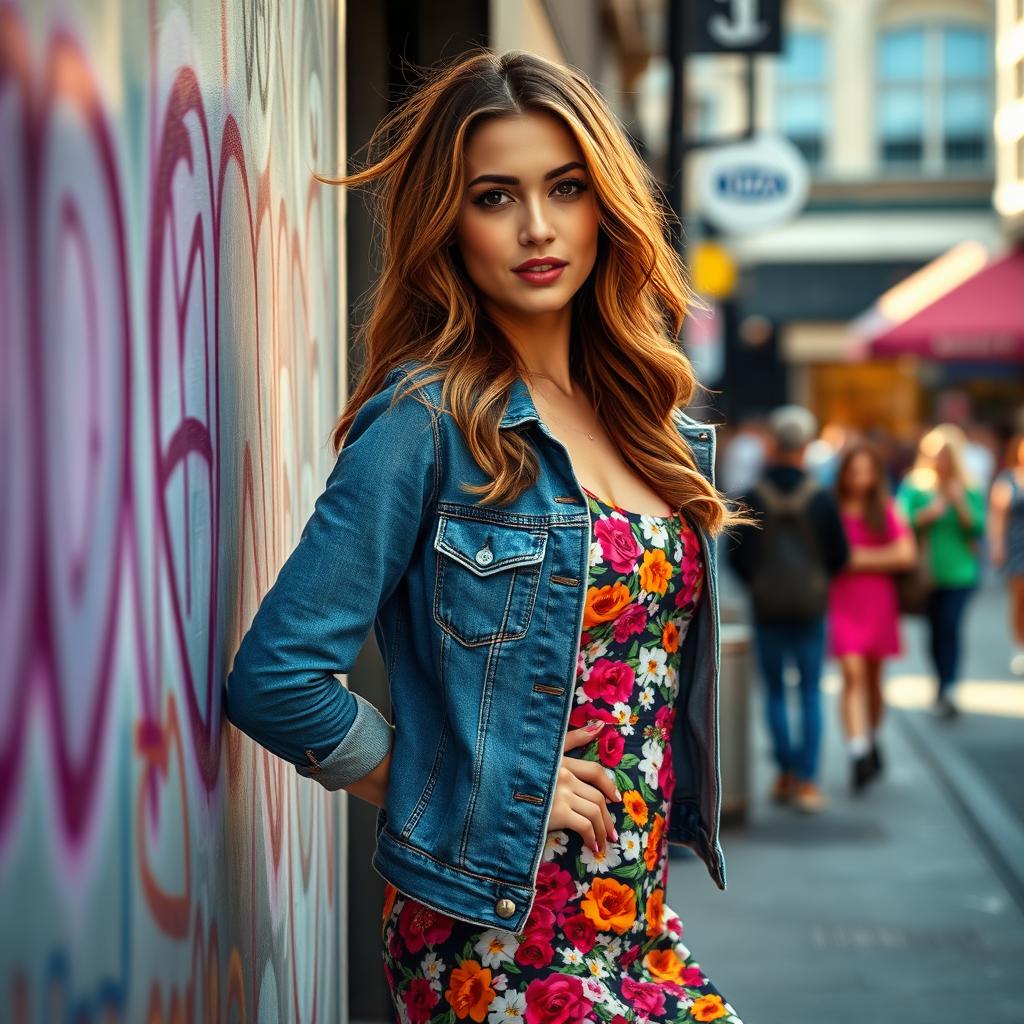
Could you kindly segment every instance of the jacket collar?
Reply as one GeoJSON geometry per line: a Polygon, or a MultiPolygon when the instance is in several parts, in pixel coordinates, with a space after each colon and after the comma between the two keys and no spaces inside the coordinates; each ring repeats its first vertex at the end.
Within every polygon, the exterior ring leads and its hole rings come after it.
{"type": "MultiPolygon", "coordinates": [[[[531,419],[540,420],[539,413],[533,401],[528,388],[521,376],[517,375],[512,383],[506,410],[499,423],[499,427],[506,428],[514,426],[531,419]]],[[[677,408],[672,412],[678,428],[689,441],[708,442],[712,428],[709,424],[703,423],[690,416],[681,409],[677,408]]],[[[390,381],[399,370],[408,371],[422,364],[420,360],[411,359],[399,364],[389,372],[385,381],[390,381]]]]}

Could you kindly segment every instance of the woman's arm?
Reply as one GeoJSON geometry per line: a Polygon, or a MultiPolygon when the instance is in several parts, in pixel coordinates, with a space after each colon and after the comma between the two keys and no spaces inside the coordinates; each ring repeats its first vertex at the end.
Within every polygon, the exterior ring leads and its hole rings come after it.
{"type": "Polygon", "coordinates": [[[854,545],[851,549],[850,569],[856,571],[891,573],[911,568],[917,558],[917,545],[915,537],[898,506],[893,502],[887,513],[887,523],[889,536],[893,538],[889,543],[878,546],[866,546],[854,545]]]}
{"type": "Polygon", "coordinates": [[[367,777],[388,757],[393,728],[373,704],[347,689],[335,676],[349,672],[378,612],[404,574],[417,545],[436,490],[438,435],[430,410],[408,395],[387,409],[397,383],[375,394],[361,407],[298,542],[262,600],[239,647],[223,691],[227,719],[269,750],[294,764],[296,771],[335,791],[367,777]]]}
{"type": "Polygon", "coordinates": [[[1008,510],[1012,499],[1012,487],[1008,479],[1000,477],[994,483],[991,490],[987,528],[988,546],[991,563],[998,568],[1005,562],[1005,545],[1008,510]]]}

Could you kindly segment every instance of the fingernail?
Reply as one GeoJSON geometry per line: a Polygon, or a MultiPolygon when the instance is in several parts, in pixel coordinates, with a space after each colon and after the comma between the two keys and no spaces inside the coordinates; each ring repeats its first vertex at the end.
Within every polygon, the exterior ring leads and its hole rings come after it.
{"type": "Polygon", "coordinates": [[[613,841],[617,841],[618,837],[617,831],[613,826],[611,832],[611,837],[613,841]]]}
{"type": "Polygon", "coordinates": [[[595,731],[601,727],[603,723],[599,720],[593,720],[587,723],[585,728],[591,731],[595,731]]]}
{"type": "Polygon", "coordinates": [[[616,788],[614,792],[614,796],[616,800],[621,800],[622,796],[619,790],[616,788]]]}

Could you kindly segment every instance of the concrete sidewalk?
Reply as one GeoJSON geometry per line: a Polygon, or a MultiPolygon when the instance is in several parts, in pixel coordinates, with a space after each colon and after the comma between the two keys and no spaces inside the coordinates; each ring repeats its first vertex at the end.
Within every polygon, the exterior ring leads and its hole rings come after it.
{"type": "Polygon", "coordinates": [[[668,902],[684,921],[684,938],[705,971],[747,1024],[853,1024],[876,1019],[921,1024],[943,1021],[1019,1024],[1024,1018],[1024,914],[973,820],[939,775],[933,759],[916,740],[928,712],[891,706],[883,730],[884,775],[862,798],[849,797],[846,757],[839,728],[835,675],[825,679],[822,784],[832,803],[817,817],[773,805],[766,797],[774,776],[756,677],[751,709],[752,806],[747,826],[723,832],[728,888],[724,893],[714,888],[702,864],[692,857],[669,860],[668,902]]]}

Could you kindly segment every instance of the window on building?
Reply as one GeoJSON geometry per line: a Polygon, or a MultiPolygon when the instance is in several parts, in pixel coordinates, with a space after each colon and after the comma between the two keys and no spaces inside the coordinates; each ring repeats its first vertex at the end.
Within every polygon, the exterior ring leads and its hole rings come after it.
{"type": "Polygon", "coordinates": [[[793,30],[786,34],[783,52],[777,63],[777,126],[779,131],[790,139],[801,151],[812,168],[820,167],[824,161],[828,118],[828,88],[826,42],[822,33],[808,30],[793,30]]]}
{"type": "Polygon", "coordinates": [[[879,39],[877,120],[881,161],[885,167],[935,173],[984,167],[990,163],[992,111],[992,40],[989,31],[966,26],[920,25],[884,31],[879,39]]]}

